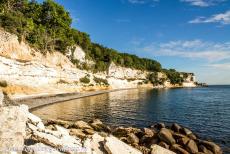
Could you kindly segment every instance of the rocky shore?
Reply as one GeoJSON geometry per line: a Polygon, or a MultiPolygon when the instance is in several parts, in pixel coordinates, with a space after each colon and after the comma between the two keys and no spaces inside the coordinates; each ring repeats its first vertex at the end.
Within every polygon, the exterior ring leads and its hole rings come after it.
{"type": "Polygon", "coordinates": [[[203,154],[201,153],[210,154],[221,154],[222,152],[221,148],[213,142],[207,141],[200,139],[190,130],[177,124],[173,124],[170,126],[166,126],[165,124],[161,123],[154,124],[148,128],[118,127],[111,127],[104,124],[98,119],[95,119],[89,122],[79,121],[74,122],[57,120],[49,120],[43,121],[38,117],[30,113],[26,105],[17,105],[11,102],[8,98],[1,94],[0,99],[0,153],[10,153],[14,152],[19,153],[53,153],[57,154],[64,153],[104,154],[142,154],[140,153],[149,154],[172,154],[176,153],[181,154],[203,154]]]}

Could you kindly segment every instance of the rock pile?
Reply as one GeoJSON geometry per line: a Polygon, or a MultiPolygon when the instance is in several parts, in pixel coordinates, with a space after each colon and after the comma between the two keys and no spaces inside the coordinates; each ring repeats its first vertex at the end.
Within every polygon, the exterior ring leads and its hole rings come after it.
{"type": "Polygon", "coordinates": [[[162,123],[158,123],[158,124],[153,125],[148,128],[141,129],[133,128],[129,128],[119,127],[115,129],[112,133],[120,139],[125,142],[140,150],[143,153],[149,153],[154,154],[153,150],[156,144],[164,148],[179,154],[221,154],[222,152],[220,147],[214,143],[209,141],[205,141],[200,139],[190,130],[175,123],[170,126],[166,126],[162,123]]]}

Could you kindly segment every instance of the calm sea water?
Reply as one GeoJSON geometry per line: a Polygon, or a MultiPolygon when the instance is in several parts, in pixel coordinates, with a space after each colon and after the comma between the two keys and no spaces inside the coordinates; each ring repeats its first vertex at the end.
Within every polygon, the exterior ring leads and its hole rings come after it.
{"type": "Polygon", "coordinates": [[[196,134],[205,139],[210,139],[218,143],[223,147],[225,151],[229,151],[230,145],[230,86],[209,86],[211,87],[199,88],[167,89],[150,90],[148,89],[141,89],[121,91],[84,98],[46,106],[32,112],[42,117],[43,119],[50,118],[66,120],[83,120],[87,121],[93,118],[98,118],[110,125],[119,125],[141,127],[145,127],[157,122],[171,123],[176,122],[184,126],[191,128],[196,134]]]}

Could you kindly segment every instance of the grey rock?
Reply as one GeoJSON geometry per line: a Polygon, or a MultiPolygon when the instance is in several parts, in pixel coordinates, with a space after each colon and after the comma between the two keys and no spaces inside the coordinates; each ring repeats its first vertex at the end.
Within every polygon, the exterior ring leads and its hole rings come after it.
{"type": "Polygon", "coordinates": [[[198,148],[197,145],[194,140],[189,140],[187,144],[186,143],[186,147],[187,151],[193,154],[197,153],[198,152],[198,148]]]}
{"type": "Polygon", "coordinates": [[[158,134],[158,136],[160,139],[160,140],[165,142],[170,145],[172,145],[176,143],[175,139],[174,139],[170,130],[165,128],[162,128],[158,134]]]}

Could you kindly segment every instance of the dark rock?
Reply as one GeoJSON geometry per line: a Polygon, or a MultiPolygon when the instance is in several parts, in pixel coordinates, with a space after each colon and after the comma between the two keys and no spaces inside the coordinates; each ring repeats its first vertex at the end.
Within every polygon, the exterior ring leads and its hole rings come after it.
{"type": "Polygon", "coordinates": [[[183,134],[188,135],[192,134],[192,131],[186,128],[182,128],[181,131],[183,134]]]}
{"type": "Polygon", "coordinates": [[[185,135],[178,133],[173,133],[173,137],[176,139],[180,139],[186,137],[185,135]]]}
{"type": "Polygon", "coordinates": [[[99,119],[96,119],[91,122],[93,123],[90,123],[91,127],[94,127],[92,128],[96,131],[102,131],[110,133],[111,132],[111,128],[110,127],[103,124],[99,119]]]}
{"type": "Polygon", "coordinates": [[[195,141],[190,139],[186,145],[186,147],[187,151],[193,154],[197,153],[198,152],[198,148],[195,142],[195,141]]]}
{"type": "Polygon", "coordinates": [[[159,140],[157,136],[152,137],[144,136],[140,139],[140,144],[145,145],[143,146],[149,147],[153,144],[158,144],[159,142],[159,140]]]}
{"type": "Polygon", "coordinates": [[[93,129],[89,124],[83,121],[76,121],[73,125],[73,127],[80,129],[93,129]]]}
{"type": "Polygon", "coordinates": [[[86,136],[82,131],[81,129],[71,129],[69,134],[72,136],[76,136],[82,139],[86,137],[86,136]]]}
{"type": "Polygon", "coordinates": [[[220,147],[214,143],[212,142],[200,140],[198,140],[200,144],[204,145],[204,146],[210,150],[215,154],[222,154],[222,151],[220,147]]]}
{"type": "Polygon", "coordinates": [[[172,145],[176,143],[175,139],[174,139],[170,130],[165,128],[162,128],[158,134],[158,136],[160,139],[160,140],[165,142],[169,144],[170,145],[172,145]]]}
{"type": "Polygon", "coordinates": [[[179,144],[184,146],[188,144],[186,143],[188,143],[190,139],[188,137],[185,137],[178,139],[178,142],[179,144]]]}
{"type": "Polygon", "coordinates": [[[155,134],[155,132],[151,129],[148,128],[144,128],[143,131],[144,135],[149,137],[153,137],[155,134]]]}
{"type": "Polygon", "coordinates": [[[94,130],[90,129],[84,129],[83,132],[89,135],[93,135],[95,133],[94,130]]]}
{"type": "Polygon", "coordinates": [[[135,145],[134,147],[139,150],[144,154],[148,154],[152,151],[151,150],[144,146],[135,145]]]}
{"type": "Polygon", "coordinates": [[[171,150],[177,153],[178,154],[189,154],[189,152],[184,149],[179,145],[177,144],[175,144],[171,146],[171,150]]]}
{"type": "Polygon", "coordinates": [[[131,133],[129,134],[128,135],[127,140],[129,144],[138,144],[139,143],[139,139],[135,134],[131,133]]]}
{"type": "Polygon", "coordinates": [[[213,154],[213,152],[207,149],[204,145],[200,145],[199,147],[199,151],[204,153],[207,154],[213,154]]]}
{"type": "Polygon", "coordinates": [[[112,133],[113,135],[120,138],[121,137],[127,137],[129,133],[130,135],[130,133],[137,134],[141,132],[141,130],[139,129],[130,127],[126,128],[122,127],[117,127],[119,128],[115,128],[115,129],[112,133]]]}
{"type": "Polygon", "coordinates": [[[173,125],[172,123],[171,129],[176,132],[181,132],[179,131],[183,128],[181,126],[176,123],[174,123],[173,125]]]}
{"type": "Polygon", "coordinates": [[[155,129],[159,130],[163,128],[165,128],[165,124],[163,123],[159,123],[152,125],[151,128],[155,128],[155,129]]]}
{"type": "Polygon", "coordinates": [[[73,125],[73,123],[68,121],[58,120],[50,119],[52,120],[46,120],[43,122],[45,126],[52,125],[56,124],[57,125],[63,126],[64,128],[68,128],[67,129],[72,127],[73,125]]]}
{"type": "Polygon", "coordinates": [[[160,142],[158,145],[166,149],[169,149],[170,146],[168,144],[164,142],[160,142]]]}
{"type": "Polygon", "coordinates": [[[191,139],[196,140],[197,138],[194,134],[190,134],[187,136],[191,139]]]}

